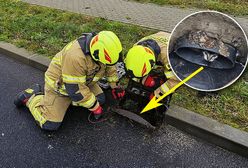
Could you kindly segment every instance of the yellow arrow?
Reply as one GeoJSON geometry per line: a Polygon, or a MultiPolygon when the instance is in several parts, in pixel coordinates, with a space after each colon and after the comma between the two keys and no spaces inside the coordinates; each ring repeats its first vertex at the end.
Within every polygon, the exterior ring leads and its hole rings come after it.
{"type": "Polygon", "coordinates": [[[183,80],[172,88],[167,92],[165,94],[161,96],[160,96],[157,100],[155,95],[142,111],[141,114],[150,110],[154,108],[158,107],[162,105],[161,103],[157,103],[173,92],[182,85],[192,78],[204,69],[205,68],[201,67],[195,71],[190,75],[183,80]]]}

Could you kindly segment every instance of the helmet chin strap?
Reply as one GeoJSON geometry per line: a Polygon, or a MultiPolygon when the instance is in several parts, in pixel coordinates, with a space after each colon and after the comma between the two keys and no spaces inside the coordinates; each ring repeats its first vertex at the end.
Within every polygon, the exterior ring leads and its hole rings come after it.
{"type": "Polygon", "coordinates": [[[155,40],[151,39],[147,39],[147,40],[142,41],[137,44],[137,45],[141,45],[147,47],[152,50],[155,56],[155,60],[159,59],[158,58],[158,56],[161,52],[161,50],[158,44],[155,40]]]}

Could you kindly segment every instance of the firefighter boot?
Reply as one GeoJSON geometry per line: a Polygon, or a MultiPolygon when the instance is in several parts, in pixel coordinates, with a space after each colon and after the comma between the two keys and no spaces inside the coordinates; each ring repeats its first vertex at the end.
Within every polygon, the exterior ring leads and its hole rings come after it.
{"type": "Polygon", "coordinates": [[[27,101],[29,100],[32,95],[41,93],[41,86],[39,84],[35,84],[33,85],[29,88],[19,93],[16,97],[14,101],[14,103],[17,107],[21,107],[26,105],[27,101]]]}

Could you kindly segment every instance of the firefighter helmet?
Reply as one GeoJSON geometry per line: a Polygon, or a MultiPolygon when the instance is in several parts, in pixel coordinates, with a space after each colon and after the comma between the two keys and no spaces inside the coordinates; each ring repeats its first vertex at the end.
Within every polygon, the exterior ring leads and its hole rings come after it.
{"type": "Polygon", "coordinates": [[[145,46],[139,45],[135,45],[129,50],[124,61],[126,66],[127,74],[131,76],[132,77],[137,77],[139,78],[144,76],[148,74],[151,70],[156,61],[155,55],[153,50],[150,48],[145,46]]]}
{"type": "Polygon", "coordinates": [[[96,61],[100,61],[102,63],[107,65],[111,65],[115,64],[119,60],[119,56],[121,55],[122,50],[122,46],[120,41],[116,34],[110,31],[102,31],[97,34],[97,35],[93,37],[90,43],[90,50],[92,58],[96,61]]]}

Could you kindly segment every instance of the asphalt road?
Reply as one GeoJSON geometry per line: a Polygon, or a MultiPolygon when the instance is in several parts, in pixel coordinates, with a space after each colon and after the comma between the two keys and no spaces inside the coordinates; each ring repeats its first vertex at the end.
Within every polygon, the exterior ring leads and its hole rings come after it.
{"type": "Polygon", "coordinates": [[[248,167],[248,159],[220,148],[208,143],[203,140],[193,137],[170,126],[166,126],[156,133],[152,133],[138,125],[127,120],[119,116],[114,115],[106,122],[95,125],[88,122],[87,119],[88,112],[80,110],[80,108],[70,108],[65,117],[63,124],[57,132],[46,132],[41,130],[35,123],[31,115],[27,109],[16,109],[13,103],[13,99],[16,93],[26,88],[36,82],[43,85],[43,72],[15,61],[7,58],[0,54],[0,85],[1,91],[0,102],[0,167],[99,167],[103,168],[108,167],[248,167]]]}

